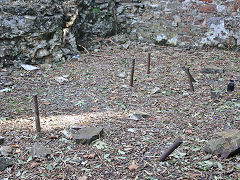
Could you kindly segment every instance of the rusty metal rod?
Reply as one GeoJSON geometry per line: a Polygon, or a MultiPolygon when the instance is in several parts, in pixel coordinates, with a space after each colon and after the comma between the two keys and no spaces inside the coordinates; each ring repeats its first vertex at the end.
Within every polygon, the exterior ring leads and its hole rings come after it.
{"type": "Polygon", "coordinates": [[[133,87],[134,74],[135,60],[134,58],[132,61],[132,68],[131,73],[130,86],[133,87]]]}
{"type": "Polygon", "coordinates": [[[182,144],[182,140],[183,139],[179,138],[165,151],[162,155],[161,154],[160,161],[164,161],[179,145],[180,147],[181,142],[182,144]]]}
{"type": "Polygon", "coordinates": [[[150,74],[150,61],[151,53],[148,53],[147,67],[147,74],[150,74]]]}
{"type": "Polygon", "coordinates": [[[39,114],[38,103],[37,95],[33,95],[34,109],[35,121],[36,125],[36,129],[38,133],[41,131],[40,122],[39,114]]]}

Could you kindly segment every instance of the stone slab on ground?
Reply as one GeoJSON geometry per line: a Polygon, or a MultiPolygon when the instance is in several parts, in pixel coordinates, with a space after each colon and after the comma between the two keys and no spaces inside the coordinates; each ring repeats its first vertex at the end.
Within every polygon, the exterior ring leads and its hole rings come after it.
{"type": "Polygon", "coordinates": [[[14,164],[13,163],[13,162],[11,158],[0,157],[0,171],[3,171],[8,167],[14,164]]]}
{"type": "Polygon", "coordinates": [[[72,134],[72,137],[74,141],[78,144],[80,143],[83,144],[89,144],[93,141],[101,137],[102,136],[104,131],[103,132],[103,127],[86,127],[88,128],[83,128],[78,130],[76,133],[72,134]]]}
{"type": "Polygon", "coordinates": [[[232,130],[227,130],[222,132],[218,132],[206,145],[204,149],[205,151],[205,152],[213,154],[221,154],[221,157],[226,158],[228,158],[240,152],[240,130],[234,129],[230,129],[232,130]]]}
{"type": "Polygon", "coordinates": [[[34,143],[34,145],[31,150],[31,153],[30,153],[33,158],[44,158],[51,154],[52,153],[50,149],[45,147],[44,146],[37,143],[34,143]]]}
{"type": "Polygon", "coordinates": [[[156,87],[151,90],[151,94],[157,94],[161,92],[161,88],[157,87],[156,87]]]}
{"type": "Polygon", "coordinates": [[[129,116],[131,117],[127,118],[130,120],[142,120],[150,117],[150,115],[143,113],[135,113],[129,116]]]}
{"type": "Polygon", "coordinates": [[[225,72],[224,69],[218,67],[216,66],[211,65],[207,66],[202,69],[202,73],[213,74],[217,74],[217,73],[221,74],[225,72]]]}

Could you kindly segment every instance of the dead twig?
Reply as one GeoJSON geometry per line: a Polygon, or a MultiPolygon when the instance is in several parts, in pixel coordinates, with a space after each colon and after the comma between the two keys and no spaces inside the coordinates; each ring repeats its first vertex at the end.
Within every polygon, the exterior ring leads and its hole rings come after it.
{"type": "Polygon", "coordinates": [[[80,45],[78,46],[82,47],[87,53],[87,54],[91,54],[89,52],[84,46],[80,45]]]}

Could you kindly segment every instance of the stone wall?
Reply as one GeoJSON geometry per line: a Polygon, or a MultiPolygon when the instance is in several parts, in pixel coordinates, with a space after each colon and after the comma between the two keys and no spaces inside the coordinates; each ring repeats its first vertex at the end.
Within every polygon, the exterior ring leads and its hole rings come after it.
{"type": "Polygon", "coordinates": [[[201,47],[205,45],[219,47],[228,47],[228,45],[235,47],[240,46],[240,0],[144,0],[140,1],[136,0],[126,0],[122,1],[117,1],[117,13],[118,21],[121,22],[123,28],[130,35],[130,39],[144,42],[161,44],[162,45],[169,45],[190,47],[201,47]]]}
{"type": "Polygon", "coordinates": [[[28,63],[33,63],[33,64],[42,62],[43,58],[47,62],[51,62],[55,57],[55,60],[63,60],[63,54],[64,49],[60,50],[61,45],[62,33],[63,14],[61,9],[57,5],[53,5],[49,3],[26,3],[22,2],[20,3],[13,1],[1,1],[0,8],[0,67],[6,65],[17,64],[21,62],[28,63]]]}
{"type": "Polygon", "coordinates": [[[119,31],[115,15],[115,2],[112,0],[56,0],[31,0],[27,1],[21,0],[0,0],[0,67],[10,65],[14,65],[18,66],[21,63],[28,63],[32,64],[57,62],[69,59],[80,50],[83,48],[91,48],[93,44],[93,39],[100,37],[104,38],[112,35],[119,31]]]}
{"type": "Polygon", "coordinates": [[[205,45],[219,47],[240,47],[240,0],[67,0],[31,0],[27,1],[21,0],[0,0],[0,67],[7,65],[23,63],[29,63],[33,64],[63,61],[69,58],[80,50],[87,48],[91,50],[99,47],[95,46],[101,44],[99,39],[108,37],[118,33],[125,33],[125,37],[130,40],[157,44],[190,47],[201,47],[205,45]]]}

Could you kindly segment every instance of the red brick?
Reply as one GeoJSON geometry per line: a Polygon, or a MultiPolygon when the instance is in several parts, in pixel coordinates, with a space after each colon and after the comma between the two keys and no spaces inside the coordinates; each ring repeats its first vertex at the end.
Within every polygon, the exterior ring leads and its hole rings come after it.
{"type": "Polygon", "coordinates": [[[188,19],[189,22],[193,22],[194,21],[194,17],[193,16],[189,16],[188,19]]]}
{"type": "Polygon", "coordinates": [[[202,4],[200,7],[200,12],[203,13],[211,13],[216,12],[216,5],[214,4],[202,4]]]}
{"type": "Polygon", "coordinates": [[[168,20],[173,20],[173,14],[171,13],[167,14],[166,13],[165,18],[168,20]]]}
{"type": "Polygon", "coordinates": [[[199,0],[204,2],[207,3],[212,3],[214,1],[210,0],[199,0]]]}
{"type": "Polygon", "coordinates": [[[233,8],[233,11],[236,12],[239,10],[240,12],[240,0],[236,0],[233,8]]]}
{"type": "Polygon", "coordinates": [[[204,22],[204,18],[203,17],[199,17],[195,19],[194,25],[200,25],[204,22]]]}
{"type": "Polygon", "coordinates": [[[181,40],[181,41],[186,42],[190,42],[192,40],[190,38],[185,36],[186,37],[182,37],[181,40]]]}

